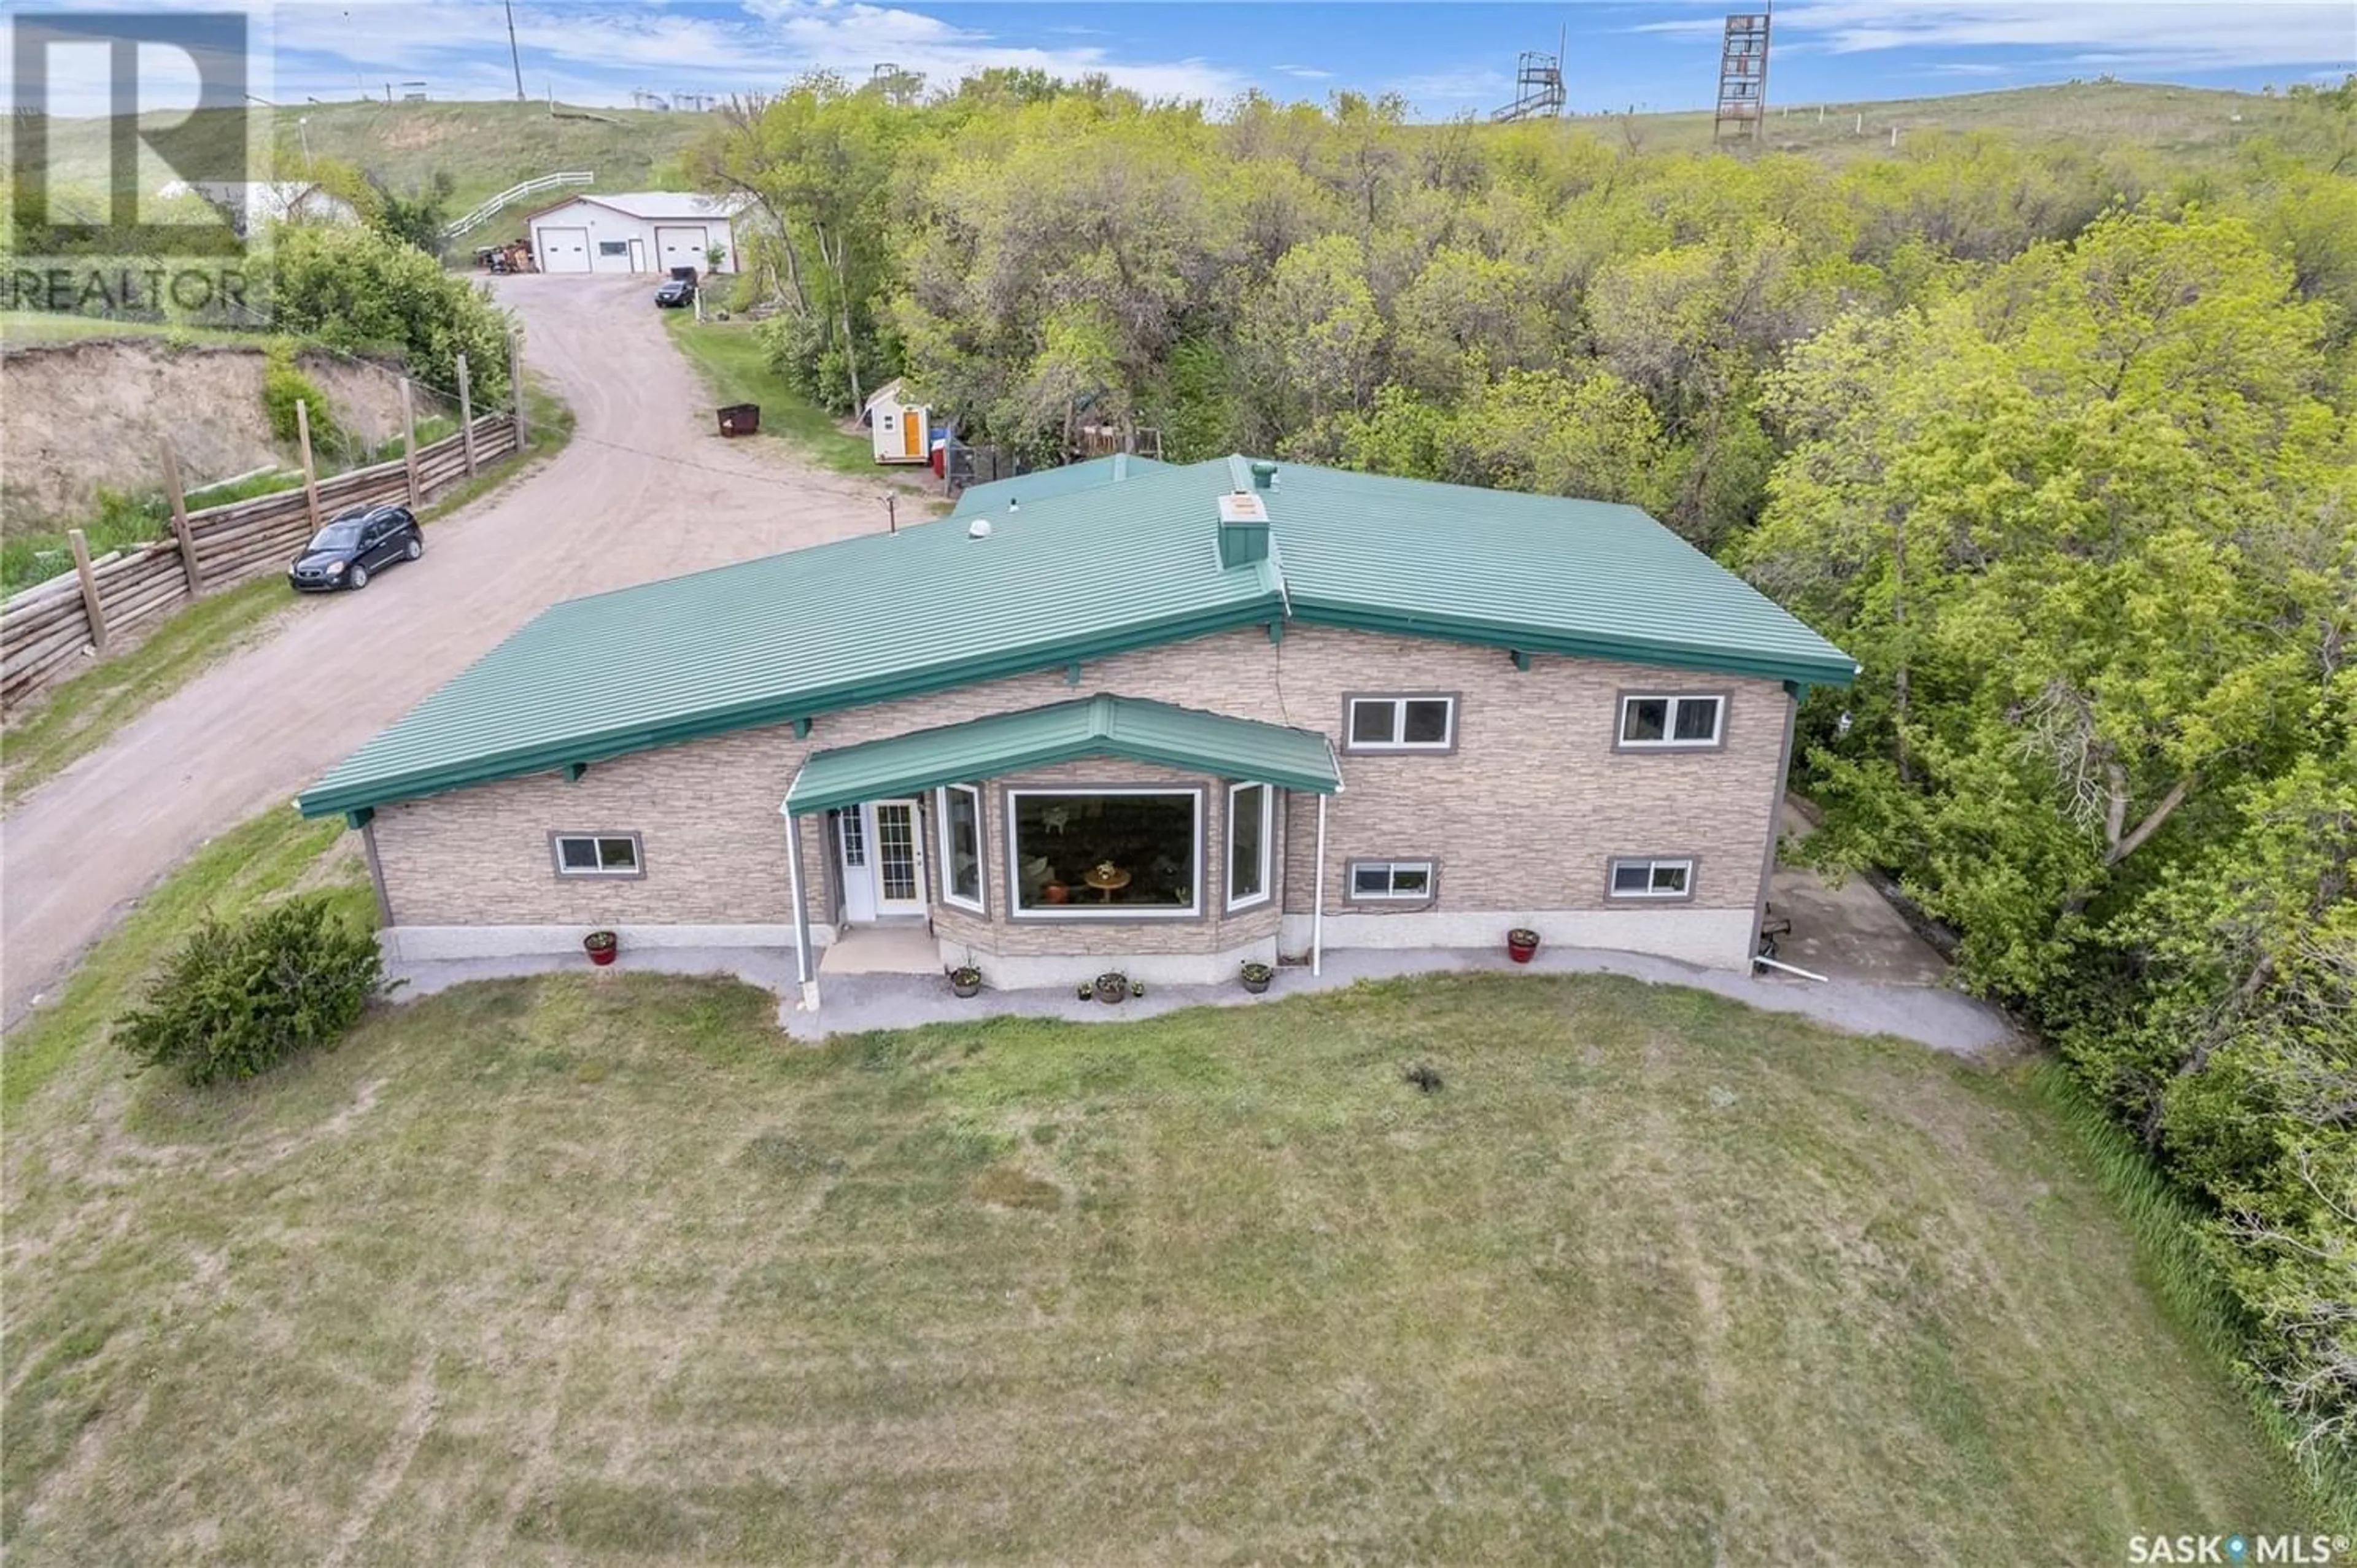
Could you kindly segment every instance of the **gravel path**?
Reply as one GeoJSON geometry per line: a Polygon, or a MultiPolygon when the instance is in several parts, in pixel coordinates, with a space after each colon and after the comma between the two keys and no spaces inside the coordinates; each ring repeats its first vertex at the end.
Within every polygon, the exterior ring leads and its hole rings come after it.
{"type": "MultiPolygon", "coordinates": [[[[836,1034],[963,1022],[996,1015],[1058,1017],[1092,1024],[1134,1021],[1187,1006],[1256,1004],[1368,980],[1464,971],[1528,973],[1603,972],[1706,990],[1763,1009],[1795,1014],[1850,1034],[1891,1036],[1964,1057],[2001,1054],[2023,1044],[2002,1011],[1949,988],[1840,978],[1824,983],[1707,970],[1645,955],[1595,950],[1545,948],[1525,969],[1498,951],[1464,950],[1340,950],[1327,953],[1320,976],[1297,966],[1282,967],[1265,996],[1248,996],[1236,984],[1155,986],[1146,998],[1114,1006],[1079,1000],[1065,988],[985,992],[971,999],[955,999],[939,975],[877,972],[824,976],[817,1014],[800,1013],[791,1002],[798,989],[791,953],[784,949],[682,949],[623,950],[615,970],[735,976],[780,996],[780,1026],[796,1038],[813,1041],[836,1034]]],[[[400,963],[390,968],[403,983],[394,998],[404,1003],[473,981],[585,969],[585,959],[570,954],[400,963]]]]}
{"type": "Polygon", "coordinates": [[[327,596],[297,607],[273,638],[214,667],[19,802],[0,823],[0,1023],[13,1021],[146,890],[206,840],[292,795],[544,607],[554,601],[845,536],[882,525],[884,487],[809,468],[774,442],[725,443],[714,431],[709,393],[663,335],[647,281],[529,276],[498,280],[499,298],[525,323],[527,362],[552,380],[577,414],[576,437],[554,461],[461,514],[430,526],[425,561],[387,572],[361,594],[327,596]]]}

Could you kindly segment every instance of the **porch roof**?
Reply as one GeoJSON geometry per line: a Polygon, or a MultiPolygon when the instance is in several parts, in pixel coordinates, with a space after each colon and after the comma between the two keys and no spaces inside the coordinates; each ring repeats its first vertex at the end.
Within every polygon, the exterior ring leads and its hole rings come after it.
{"type": "Polygon", "coordinates": [[[1339,768],[1327,737],[1312,732],[1146,700],[1101,693],[1090,698],[1010,713],[813,753],[791,783],[781,810],[796,815],[1094,755],[1207,770],[1226,777],[1318,793],[1335,793],[1341,788],[1339,768]]]}

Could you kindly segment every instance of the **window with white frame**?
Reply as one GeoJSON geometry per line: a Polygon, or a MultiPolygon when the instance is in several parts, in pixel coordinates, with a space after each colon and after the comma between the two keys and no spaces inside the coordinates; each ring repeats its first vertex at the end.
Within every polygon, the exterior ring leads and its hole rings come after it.
{"type": "Polygon", "coordinates": [[[1611,861],[1609,889],[1610,897],[1617,899],[1684,899],[1692,895],[1694,862],[1689,858],[1658,858],[1627,857],[1611,861]]]}
{"type": "Polygon", "coordinates": [[[1619,745],[1625,748],[1713,747],[1720,744],[1725,705],[1723,694],[1624,694],[1621,700],[1619,745]]]}
{"type": "Polygon", "coordinates": [[[1265,783],[1239,783],[1230,787],[1228,797],[1228,830],[1229,857],[1227,908],[1232,911],[1265,903],[1271,896],[1271,870],[1274,788],[1265,783]]]}
{"type": "Polygon", "coordinates": [[[1114,788],[1007,789],[1008,855],[1014,915],[1027,918],[1125,918],[1189,917],[1201,912],[1197,882],[1202,872],[1203,792],[1196,789],[1114,788]]]}
{"type": "Polygon", "coordinates": [[[1431,861],[1353,861],[1348,866],[1349,897],[1354,901],[1389,901],[1412,902],[1427,901],[1433,897],[1436,868],[1431,861]]]}
{"type": "Polygon", "coordinates": [[[565,876],[636,876],[642,874],[640,838],[636,833],[552,834],[553,851],[558,875],[565,876]]]}
{"type": "Polygon", "coordinates": [[[942,895],[945,903],[979,913],[985,912],[982,790],[974,785],[953,784],[937,790],[936,817],[939,827],[942,895]]]}
{"type": "Polygon", "coordinates": [[[1454,748],[1455,697],[1436,695],[1353,696],[1348,701],[1346,749],[1354,752],[1381,751],[1445,751],[1454,748]]]}
{"type": "Polygon", "coordinates": [[[600,241],[599,245],[599,254],[606,256],[628,256],[630,247],[626,241],[600,241]]]}

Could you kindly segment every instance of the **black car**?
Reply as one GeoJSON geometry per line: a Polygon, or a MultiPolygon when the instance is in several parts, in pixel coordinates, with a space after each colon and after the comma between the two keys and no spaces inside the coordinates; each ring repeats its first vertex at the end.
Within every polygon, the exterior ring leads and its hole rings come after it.
{"type": "Polygon", "coordinates": [[[352,509],[334,518],[315,535],[288,570],[289,583],[298,591],[328,591],[364,588],[372,574],[396,561],[419,559],[424,550],[422,532],[406,507],[390,504],[352,509]]]}
{"type": "Polygon", "coordinates": [[[695,285],[690,281],[675,278],[664,282],[656,291],[654,298],[658,306],[666,308],[685,306],[694,299],[695,285]]]}

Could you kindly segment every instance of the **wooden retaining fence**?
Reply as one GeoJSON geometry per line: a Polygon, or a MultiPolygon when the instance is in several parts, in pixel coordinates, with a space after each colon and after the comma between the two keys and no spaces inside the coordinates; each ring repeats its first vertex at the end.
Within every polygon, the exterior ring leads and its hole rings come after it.
{"type": "Polygon", "coordinates": [[[461,429],[421,447],[412,439],[404,456],[270,495],[194,511],[186,510],[175,459],[167,448],[166,467],[174,513],[173,537],[91,560],[81,530],[69,534],[76,560],[75,572],[33,585],[0,604],[0,708],[13,708],[41,688],[79,670],[125,633],[184,607],[196,598],[284,569],[323,521],[350,507],[391,501],[413,506],[520,446],[519,423],[511,411],[475,417],[461,429]]]}

